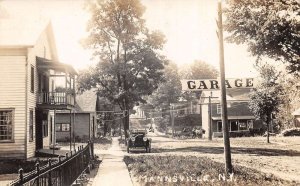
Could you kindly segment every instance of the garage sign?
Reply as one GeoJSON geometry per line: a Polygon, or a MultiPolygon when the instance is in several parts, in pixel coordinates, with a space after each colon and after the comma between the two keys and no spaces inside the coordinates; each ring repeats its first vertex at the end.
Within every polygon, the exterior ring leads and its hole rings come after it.
{"type": "MultiPolygon", "coordinates": [[[[182,88],[182,90],[188,91],[192,91],[215,90],[219,90],[221,85],[220,80],[214,79],[201,79],[199,80],[181,80],[182,88]]],[[[234,79],[226,79],[225,82],[225,86],[227,89],[242,88],[254,88],[256,83],[255,79],[253,78],[238,78],[234,79]]]]}

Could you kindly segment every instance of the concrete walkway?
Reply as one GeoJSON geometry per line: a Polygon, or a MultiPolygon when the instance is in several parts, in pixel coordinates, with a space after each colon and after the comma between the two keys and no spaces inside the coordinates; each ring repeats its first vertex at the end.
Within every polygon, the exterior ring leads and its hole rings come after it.
{"type": "Polygon", "coordinates": [[[126,165],[123,160],[124,154],[119,145],[118,138],[114,137],[112,140],[112,144],[111,148],[105,151],[102,150],[101,153],[100,157],[103,157],[103,161],[100,165],[99,169],[95,178],[94,178],[92,186],[131,186],[133,185],[126,165]]]}

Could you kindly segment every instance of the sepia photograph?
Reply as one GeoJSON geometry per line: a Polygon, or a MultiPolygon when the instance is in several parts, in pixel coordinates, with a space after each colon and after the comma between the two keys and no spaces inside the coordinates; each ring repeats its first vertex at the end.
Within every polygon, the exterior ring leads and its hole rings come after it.
{"type": "Polygon", "coordinates": [[[205,186],[300,186],[300,0],[0,0],[0,186],[205,186]]]}

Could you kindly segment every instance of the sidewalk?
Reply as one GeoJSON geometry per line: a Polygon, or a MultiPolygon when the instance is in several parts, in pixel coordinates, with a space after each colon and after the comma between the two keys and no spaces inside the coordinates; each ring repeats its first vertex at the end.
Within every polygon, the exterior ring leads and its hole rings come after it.
{"type": "Polygon", "coordinates": [[[102,151],[100,157],[103,157],[103,161],[100,165],[99,169],[95,178],[94,178],[92,186],[121,186],[119,185],[126,186],[131,186],[133,185],[126,165],[123,160],[124,154],[119,145],[118,138],[114,137],[113,139],[111,148],[105,151],[102,151]]]}

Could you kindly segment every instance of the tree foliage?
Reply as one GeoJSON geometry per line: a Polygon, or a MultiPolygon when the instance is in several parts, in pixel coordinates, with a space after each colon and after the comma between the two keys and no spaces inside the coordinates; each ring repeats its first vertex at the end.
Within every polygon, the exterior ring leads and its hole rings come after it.
{"type": "MultiPolygon", "coordinates": [[[[164,57],[159,53],[165,42],[164,36],[161,32],[157,31],[150,32],[145,26],[145,20],[142,18],[145,8],[139,0],[132,0],[128,1],[118,0],[100,0],[88,6],[91,16],[87,29],[89,33],[88,37],[83,42],[84,46],[94,51],[93,55],[94,59],[98,61],[96,67],[87,70],[81,73],[78,79],[79,89],[84,90],[94,87],[98,87],[98,95],[105,97],[113,103],[120,105],[121,109],[126,110],[131,109],[138,102],[145,102],[142,96],[151,94],[157,87],[160,82],[163,81],[164,57]]],[[[129,123],[129,115],[128,113],[124,127],[128,131],[129,123]]]]}
{"type": "Polygon", "coordinates": [[[258,57],[258,61],[263,56],[282,61],[287,62],[289,73],[300,71],[300,56],[299,58],[300,50],[300,4],[298,0],[274,0],[270,1],[264,0],[228,0],[228,7],[224,12],[226,16],[226,20],[224,24],[224,29],[230,33],[230,35],[227,40],[238,44],[243,43],[248,44],[249,50],[253,55],[258,57]]]}
{"type": "Polygon", "coordinates": [[[158,88],[148,99],[149,103],[150,103],[156,108],[165,108],[170,106],[170,103],[174,103],[178,101],[181,95],[181,87],[180,78],[178,72],[178,68],[176,64],[170,62],[165,68],[165,77],[166,81],[162,83],[159,84],[158,88]]]}
{"type": "MultiPolygon", "coordinates": [[[[269,126],[272,118],[272,114],[276,114],[279,110],[279,106],[281,101],[282,90],[282,86],[279,84],[277,82],[280,73],[276,71],[275,67],[268,64],[262,64],[264,65],[260,65],[258,69],[261,76],[261,81],[259,85],[250,93],[250,98],[249,107],[257,119],[261,119],[263,121],[267,124],[267,133],[269,134],[269,126]]],[[[268,136],[268,143],[269,141],[269,135],[268,136]]]]}
{"type": "MultiPolygon", "coordinates": [[[[184,66],[185,67],[181,68],[179,72],[181,80],[182,79],[215,79],[218,77],[219,73],[219,71],[213,66],[204,61],[200,60],[195,60],[192,64],[184,66]]],[[[201,92],[197,92],[185,91],[181,93],[183,98],[184,99],[188,101],[192,101],[194,100],[201,95],[201,92]]]]}
{"type": "Polygon", "coordinates": [[[300,83],[300,77],[296,77],[286,73],[287,72],[283,72],[280,76],[279,82],[281,83],[283,90],[282,103],[279,107],[279,111],[276,117],[277,122],[278,121],[280,131],[281,130],[286,129],[294,127],[294,116],[291,114],[300,107],[300,92],[299,90],[300,86],[299,81],[300,83]]]}

